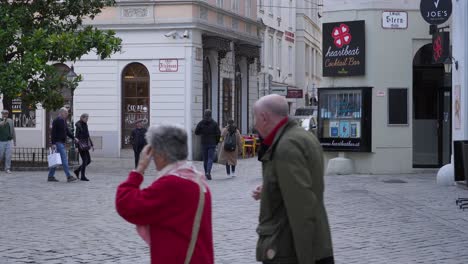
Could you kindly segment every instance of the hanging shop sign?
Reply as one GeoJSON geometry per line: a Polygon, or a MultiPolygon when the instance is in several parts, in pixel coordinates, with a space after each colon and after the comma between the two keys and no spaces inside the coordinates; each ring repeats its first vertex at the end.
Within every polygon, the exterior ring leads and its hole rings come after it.
{"type": "Polygon", "coordinates": [[[382,28],[387,29],[407,29],[408,27],[408,16],[407,12],[399,11],[386,11],[382,13],[382,28]]]}
{"type": "Polygon", "coordinates": [[[449,57],[450,43],[449,36],[449,32],[437,32],[433,34],[432,44],[433,50],[432,63],[436,64],[440,63],[444,63],[445,60],[449,57]]]}
{"type": "Polygon", "coordinates": [[[286,98],[303,98],[303,91],[302,89],[292,88],[288,87],[287,89],[287,93],[286,98]]]}
{"type": "Polygon", "coordinates": [[[178,60],[176,59],[160,59],[159,62],[159,71],[162,72],[178,72],[178,60]]]}
{"type": "Polygon", "coordinates": [[[285,40],[290,42],[293,43],[294,43],[295,39],[295,34],[291,32],[287,31],[285,31],[285,40]]]}
{"type": "Polygon", "coordinates": [[[323,76],[328,77],[354,76],[365,75],[365,23],[364,19],[359,21],[353,21],[329,23],[324,23],[323,26],[323,76]]]}
{"type": "Polygon", "coordinates": [[[452,12],[452,0],[421,0],[420,5],[420,11],[423,18],[426,22],[430,24],[437,25],[445,23],[450,17],[452,12]]]}

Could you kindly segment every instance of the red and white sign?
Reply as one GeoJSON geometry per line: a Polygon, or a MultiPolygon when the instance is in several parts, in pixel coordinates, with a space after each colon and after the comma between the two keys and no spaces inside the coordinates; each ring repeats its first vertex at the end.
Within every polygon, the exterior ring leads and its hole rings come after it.
{"type": "Polygon", "coordinates": [[[349,33],[350,31],[349,27],[345,24],[341,24],[339,27],[335,27],[332,32],[332,36],[334,39],[334,43],[337,48],[341,48],[345,45],[351,44],[350,43],[352,39],[352,35],[349,33]]]}
{"type": "Polygon", "coordinates": [[[159,62],[159,71],[162,72],[178,72],[178,60],[176,59],[160,59],[159,62]]]}
{"type": "Polygon", "coordinates": [[[286,99],[287,98],[303,98],[303,91],[302,89],[290,88],[288,86],[287,91],[286,99]]]}
{"type": "Polygon", "coordinates": [[[287,31],[285,31],[285,40],[290,42],[294,43],[295,39],[295,34],[291,32],[287,31]]]}

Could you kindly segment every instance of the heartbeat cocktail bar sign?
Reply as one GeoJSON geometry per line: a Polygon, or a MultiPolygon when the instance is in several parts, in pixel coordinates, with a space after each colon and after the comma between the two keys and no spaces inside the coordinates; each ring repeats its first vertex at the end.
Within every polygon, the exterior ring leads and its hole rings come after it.
{"type": "Polygon", "coordinates": [[[323,23],[323,76],[327,77],[354,76],[365,75],[365,23],[364,19],[359,21],[352,21],[328,23],[323,23]]]}

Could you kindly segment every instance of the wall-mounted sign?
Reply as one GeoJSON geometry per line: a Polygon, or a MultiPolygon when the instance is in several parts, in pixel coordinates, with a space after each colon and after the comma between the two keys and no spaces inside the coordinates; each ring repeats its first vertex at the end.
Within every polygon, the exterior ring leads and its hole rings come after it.
{"type": "Polygon", "coordinates": [[[33,107],[29,105],[29,106],[23,103],[21,98],[17,98],[12,100],[12,110],[11,117],[14,123],[15,128],[16,127],[36,127],[36,112],[33,108],[33,107]]]}
{"type": "Polygon", "coordinates": [[[365,75],[365,23],[364,19],[359,21],[353,21],[329,23],[324,23],[323,26],[323,76],[327,77],[352,76],[365,75]]]}
{"type": "Polygon", "coordinates": [[[301,89],[293,88],[289,88],[288,86],[286,98],[303,98],[303,90],[301,89]]]}
{"type": "Polygon", "coordinates": [[[176,59],[160,59],[159,62],[159,71],[162,72],[177,72],[178,70],[178,60],[176,59]]]}
{"type": "Polygon", "coordinates": [[[449,57],[450,43],[449,36],[449,32],[437,32],[433,34],[432,44],[433,50],[432,62],[435,64],[440,63],[444,63],[445,60],[449,57]]]}
{"type": "Polygon", "coordinates": [[[295,38],[295,34],[291,32],[287,31],[285,31],[285,40],[290,42],[294,43],[295,38]]]}
{"type": "Polygon", "coordinates": [[[407,29],[408,27],[408,16],[407,12],[399,11],[386,11],[382,13],[382,28],[387,29],[407,29]]]}
{"type": "Polygon", "coordinates": [[[420,11],[423,18],[427,23],[437,25],[445,23],[449,18],[452,12],[452,0],[421,0],[420,5],[420,11]]]}
{"type": "Polygon", "coordinates": [[[288,90],[286,86],[271,86],[270,89],[271,94],[277,94],[282,96],[286,96],[287,94],[287,90],[288,90]]]}

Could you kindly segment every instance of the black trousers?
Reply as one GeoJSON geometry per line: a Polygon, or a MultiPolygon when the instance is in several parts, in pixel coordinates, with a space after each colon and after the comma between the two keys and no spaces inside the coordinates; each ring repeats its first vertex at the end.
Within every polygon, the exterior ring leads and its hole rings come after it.
{"type": "Polygon", "coordinates": [[[233,174],[234,172],[235,174],[235,167],[237,166],[233,165],[226,164],[226,173],[229,174],[231,173],[231,169],[233,174]]]}
{"type": "MultiPolygon", "coordinates": [[[[329,257],[328,257],[321,259],[317,261],[315,261],[315,264],[334,264],[334,258],[335,257],[331,256],[329,257]]],[[[267,261],[266,263],[264,260],[263,264],[281,264],[285,262],[273,262],[275,261],[271,262],[267,261]]],[[[290,264],[290,262],[287,263],[290,264]]]]}
{"type": "Polygon", "coordinates": [[[134,150],[135,168],[136,168],[139,162],[140,155],[142,150],[143,150],[144,146],[144,145],[142,146],[137,146],[132,149],[134,150]]]}
{"type": "Polygon", "coordinates": [[[86,167],[91,163],[91,159],[90,155],[89,150],[79,150],[79,153],[82,160],[82,164],[76,169],[77,171],[81,172],[81,177],[86,177],[85,175],[86,171],[86,167]]]}

